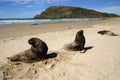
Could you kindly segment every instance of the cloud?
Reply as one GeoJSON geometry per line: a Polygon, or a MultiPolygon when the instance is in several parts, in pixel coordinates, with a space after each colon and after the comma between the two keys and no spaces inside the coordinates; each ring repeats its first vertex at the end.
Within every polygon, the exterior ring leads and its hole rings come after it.
{"type": "Polygon", "coordinates": [[[12,2],[24,4],[31,3],[41,4],[50,3],[57,3],[61,2],[61,3],[66,1],[68,0],[0,0],[0,2],[12,2]]]}
{"type": "Polygon", "coordinates": [[[33,5],[26,5],[27,8],[35,7],[33,5]]]}
{"type": "Polygon", "coordinates": [[[0,0],[0,2],[9,2],[22,3],[27,3],[33,1],[31,0],[0,0]]]}
{"type": "Polygon", "coordinates": [[[96,9],[99,11],[103,12],[114,13],[120,15],[120,6],[110,6],[112,7],[107,7],[100,9],[96,9]]]}

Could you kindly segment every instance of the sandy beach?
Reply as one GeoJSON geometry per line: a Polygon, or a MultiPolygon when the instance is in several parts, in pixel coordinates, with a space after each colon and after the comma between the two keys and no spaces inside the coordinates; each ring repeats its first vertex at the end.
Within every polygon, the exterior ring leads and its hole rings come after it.
{"type": "Polygon", "coordinates": [[[3,79],[12,80],[120,80],[120,44],[120,18],[111,18],[102,20],[94,21],[85,21],[75,22],[45,23],[37,25],[32,25],[8,26],[0,27],[0,63],[0,80],[5,80],[3,79]],[[49,48],[48,53],[49,54],[55,53],[58,56],[49,59],[42,62],[30,63],[23,63],[20,65],[12,65],[7,63],[7,61],[6,57],[13,55],[26,50],[30,48],[31,47],[28,43],[28,39],[32,38],[33,37],[37,37],[45,41],[49,48]],[[86,39],[86,43],[85,46],[86,48],[90,47],[92,47],[85,52],[85,53],[81,54],[80,51],[67,51],[62,49],[64,44],[72,42],[74,40],[76,32],[80,30],[84,30],[84,35],[86,39]],[[100,35],[100,34],[96,33],[101,30],[109,30],[117,34],[119,35],[117,36],[100,35]]]}

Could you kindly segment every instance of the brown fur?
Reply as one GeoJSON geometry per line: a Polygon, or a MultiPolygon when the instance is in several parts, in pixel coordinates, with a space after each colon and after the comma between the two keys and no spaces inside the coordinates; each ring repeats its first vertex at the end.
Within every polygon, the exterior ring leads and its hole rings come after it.
{"type": "Polygon", "coordinates": [[[31,46],[32,44],[31,49],[34,53],[36,53],[37,56],[45,58],[47,55],[48,48],[46,43],[38,38],[32,38],[28,40],[28,42],[31,46]]]}
{"type": "Polygon", "coordinates": [[[77,32],[75,38],[74,42],[67,44],[64,46],[64,49],[69,50],[76,51],[80,51],[84,49],[85,43],[85,38],[83,34],[83,30],[81,30],[77,32]]]}
{"type": "Polygon", "coordinates": [[[105,35],[113,36],[117,36],[119,35],[114,33],[114,32],[107,30],[101,30],[103,31],[98,31],[98,34],[105,35]]]}
{"type": "Polygon", "coordinates": [[[14,62],[17,61],[28,62],[32,62],[41,60],[46,58],[47,56],[48,47],[47,47],[46,43],[38,38],[32,38],[28,40],[28,42],[31,46],[31,49],[29,49],[25,51],[19,53],[10,57],[8,57],[9,60],[14,62]]]}

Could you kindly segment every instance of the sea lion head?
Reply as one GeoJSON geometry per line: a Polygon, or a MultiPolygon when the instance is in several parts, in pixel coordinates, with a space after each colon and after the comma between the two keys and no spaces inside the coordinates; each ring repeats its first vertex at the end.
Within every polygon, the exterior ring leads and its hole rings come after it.
{"type": "Polygon", "coordinates": [[[78,31],[76,34],[76,38],[80,38],[78,37],[83,36],[84,31],[82,30],[78,31]]]}
{"type": "Polygon", "coordinates": [[[32,38],[28,40],[28,43],[34,47],[36,47],[40,45],[42,41],[38,38],[32,38]]]}
{"type": "Polygon", "coordinates": [[[77,32],[77,35],[80,35],[78,36],[83,35],[84,31],[82,30],[81,30],[77,32]]]}
{"type": "Polygon", "coordinates": [[[105,33],[109,31],[105,30],[101,30],[103,31],[97,31],[99,32],[97,33],[102,35],[107,34],[105,33]]]}

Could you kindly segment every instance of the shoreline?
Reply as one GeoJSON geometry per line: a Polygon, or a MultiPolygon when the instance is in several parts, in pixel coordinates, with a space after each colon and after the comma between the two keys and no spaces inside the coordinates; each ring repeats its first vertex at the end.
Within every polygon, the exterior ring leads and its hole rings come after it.
{"type": "Polygon", "coordinates": [[[68,22],[73,22],[86,21],[93,21],[98,20],[102,20],[105,18],[65,18],[51,19],[30,19],[26,18],[28,19],[8,19],[0,20],[0,24],[1,23],[0,26],[0,27],[11,26],[18,26],[22,25],[20,26],[25,25],[36,25],[44,23],[55,23],[68,22]],[[7,24],[7,22],[11,23],[9,24],[7,24]],[[6,21],[7,20],[8,20],[10,21],[6,21]],[[3,22],[1,22],[1,21],[2,21],[3,22]],[[4,23],[4,24],[3,25],[3,23],[4,23]]]}
{"type": "Polygon", "coordinates": [[[75,21],[69,22],[53,22],[43,23],[36,25],[29,24],[23,25],[6,26],[4,26],[0,27],[0,39],[8,38],[12,38],[21,37],[29,35],[36,35],[42,33],[50,32],[59,31],[73,29],[81,29],[86,28],[93,27],[94,24],[97,24],[105,21],[106,19],[104,20],[99,20],[85,21],[77,21],[73,22],[75,21]]]}

